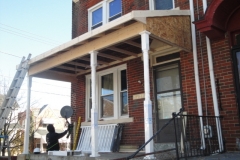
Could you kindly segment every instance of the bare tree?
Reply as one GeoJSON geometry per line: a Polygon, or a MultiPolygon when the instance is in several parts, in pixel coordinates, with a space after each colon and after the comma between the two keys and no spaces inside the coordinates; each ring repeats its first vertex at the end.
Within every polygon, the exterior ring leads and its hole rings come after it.
{"type": "MultiPolygon", "coordinates": [[[[9,114],[3,129],[1,133],[0,134],[3,135],[8,136],[9,138],[10,149],[11,155],[15,155],[19,154],[23,152],[24,133],[24,121],[26,117],[26,114],[21,114],[21,112],[26,106],[26,102],[24,102],[24,94],[20,94],[16,99],[9,114]]],[[[0,80],[0,107],[1,107],[5,97],[7,94],[8,86],[10,86],[8,82],[8,81],[3,78],[1,79],[0,80]]],[[[5,154],[7,147],[4,146],[1,151],[3,157],[5,154]]],[[[2,138],[2,144],[6,144],[6,140],[2,138]]],[[[37,101],[34,101],[31,105],[31,106],[36,105],[37,101]]],[[[36,123],[32,121],[30,122],[31,126],[36,126],[32,123],[36,123]]],[[[31,129],[30,133],[35,132],[34,129],[31,129]]],[[[31,140],[30,142],[31,145],[31,140]]],[[[31,135],[30,138],[31,139],[31,135]]]]}

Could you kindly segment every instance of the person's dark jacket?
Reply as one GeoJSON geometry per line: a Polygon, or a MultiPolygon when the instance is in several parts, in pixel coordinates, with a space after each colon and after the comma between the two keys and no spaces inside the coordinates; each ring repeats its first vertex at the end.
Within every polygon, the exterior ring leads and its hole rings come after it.
{"type": "Polygon", "coordinates": [[[55,130],[54,126],[50,124],[50,125],[47,126],[47,129],[49,133],[46,135],[47,147],[47,151],[59,151],[60,148],[59,145],[58,139],[62,138],[63,136],[67,134],[68,130],[65,131],[61,133],[56,133],[55,130]]]}

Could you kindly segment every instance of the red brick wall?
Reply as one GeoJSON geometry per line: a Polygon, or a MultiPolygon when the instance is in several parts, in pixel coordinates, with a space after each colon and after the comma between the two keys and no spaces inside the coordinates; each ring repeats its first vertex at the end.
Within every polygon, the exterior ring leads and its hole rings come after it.
{"type": "Polygon", "coordinates": [[[230,47],[229,43],[229,39],[228,37],[225,39],[220,41],[216,41],[212,42],[212,48],[214,63],[214,68],[215,78],[220,80],[219,81],[219,89],[220,95],[219,102],[221,102],[222,106],[222,110],[220,110],[220,115],[224,116],[223,120],[222,121],[222,125],[223,135],[226,141],[226,147],[228,151],[231,151],[236,150],[236,138],[240,136],[240,131],[239,118],[236,100],[235,93],[234,76],[232,68],[233,68],[230,47]]]}
{"type": "Polygon", "coordinates": [[[193,58],[193,53],[181,52],[180,56],[181,60],[180,59],[181,76],[182,84],[183,106],[185,110],[189,114],[197,114],[198,111],[197,106],[196,92],[195,85],[194,67],[192,66],[194,65],[193,58]]]}
{"type": "Polygon", "coordinates": [[[74,111],[73,114],[72,119],[71,117],[72,122],[78,122],[78,118],[79,116],[81,117],[81,121],[85,121],[85,89],[85,75],[82,75],[78,77],[78,81],[76,83],[72,83],[71,88],[72,88],[71,93],[71,106],[72,106],[74,111]]]}
{"type": "MultiPolygon", "coordinates": [[[[87,32],[88,32],[88,9],[93,6],[102,1],[103,0],[80,0],[76,3],[73,2],[72,19],[72,38],[78,37],[79,36],[87,32]]],[[[148,9],[148,1],[150,0],[122,0],[122,11],[123,15],[128,13],[132,11],[133,10],[144,10],[148,9]]]]}
{"type": "Polygon", "coordinates": [[[122,0],[122,7],[123,15],[128,13],[132,11],[133,10],[148,10],[149,8],[149,0],[122,0]]]}
{"type": "MultiPolygon", "coordinates": [[[[237,114],[237,107],[235,93],[235,89],[230,48],[228,37],[226,39],[212,42],[212,55],[214,63],[214,75],[216,80],[219,80],[219,91],[220,97],[218,97],[218,103],[222,105],[222,111],[220,107],[220,115],[224,117],[222,121],[223,136],[226,141],[226,146],[228,151],[236,150],[235,143],[237,137],[240,137],[239,117],[237,114]]],[[[143,82],[143,63],[140,58],[128,61],[127,63],[127,68],[129,100],[129,111],[130,117],[134,117],[134,123],[125,124],[123,132],[122,143],[124,144],[141,145],[144,141],[144,124],[143,103],[144,99],[135,100],[131,99],[134,94],[144,93],[144,87],[140,85],[137,81],[140,80],[143,82]]],[[[202,105],[203,111],[203,115],[214,115],[214,112],[212,96],[212,91],[210,81],[208,59],[205,36],[196,31],[198,66],[202,105]]],[[[181,52],[181,72],[183,96],[183,105],[188,114],[198,114],[194,70],[193,53],[181,52]]],[[[72,15],[82,15],[77,17],[73,18],[73,37],[76,37],[88,31],[88,17],[87,9],[101,1],[99,0],[81,0],[79,6],[75,3],[75,8],[72,15]]],[[[77,83],[72,84],[72,105],[76,111],[74,117],[82,116],[82,120],[85,119],[85,76],[80,76],[77,83]]],[[[127,14],[133,10],[141,10],[148,9],[148,0],[123,0],[122,6],[123,14],[127,14]]],[[[204,16],[202,4],[202,1],[194,1],[195,21],[204,16]]],[[[175,6],[181,9],[189,9],[189,0],[175,0],[176,4],[175,6]]],[[[152,75],[152,68],[150,72],[151,76],[151,82],[153,82],[152,75]]],[[[72,120],[77,122],[77,118],[73,117],[72,120]]],[[[153,86],[151,86],[151,94],[153,94],[153,86]]],[[[153,117],[155,117],[155,110],[153,110],[153,117]]],[[[153,107],[155,102],[152,97],[153,107]]],[[[212,0],[208,0],[208,4],[210,4],[212,0]]]]}

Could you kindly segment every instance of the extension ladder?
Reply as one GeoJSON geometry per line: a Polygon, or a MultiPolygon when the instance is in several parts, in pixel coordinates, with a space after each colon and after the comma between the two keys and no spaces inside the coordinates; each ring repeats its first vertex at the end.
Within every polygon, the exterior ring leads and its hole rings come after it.
{"type": "MultiPolygon", "coordinates": [[[[6,96],[5,95],[4,100],[0,109],[0,133],[3,133],[5,124],[10,112],[14,109],[13,105],[15,101],[19,91],[24,79],[29,67],[29,63],[28,65],[31,55],[30,53],[25,61],[25,57],[22,58],[21,62],[18,67],[16,73],[9,89],[6,96]]],[[[3,138],[7,140],[8,142],[8,136],[6,135],[1,135],[0,139],[1,138],[3,138]]],[[[2,145],[0,145],[0,149],[1,151],[4,146],[2,145]]],[[[9,144],[6,145],[8,145],[7,147],[9,148],[9,144]]]]}

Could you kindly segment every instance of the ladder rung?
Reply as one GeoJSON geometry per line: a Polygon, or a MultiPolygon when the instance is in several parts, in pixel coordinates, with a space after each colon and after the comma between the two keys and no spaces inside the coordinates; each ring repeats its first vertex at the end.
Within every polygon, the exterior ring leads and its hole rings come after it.
{"type": "Polygon", "coordinates": [[[6,100],[17,98],[15,97],[7,97],[6,100]]]}

